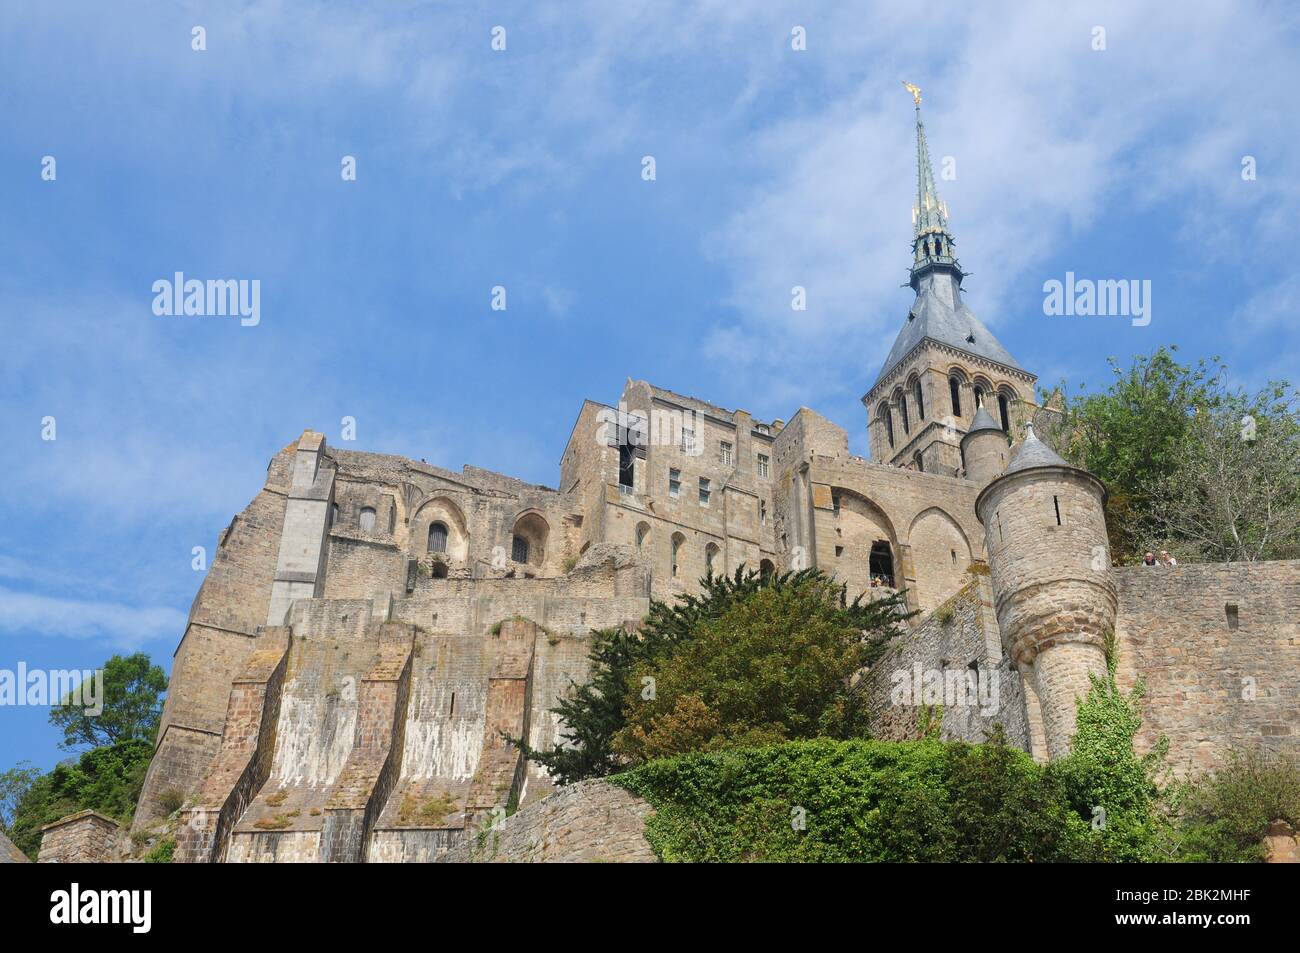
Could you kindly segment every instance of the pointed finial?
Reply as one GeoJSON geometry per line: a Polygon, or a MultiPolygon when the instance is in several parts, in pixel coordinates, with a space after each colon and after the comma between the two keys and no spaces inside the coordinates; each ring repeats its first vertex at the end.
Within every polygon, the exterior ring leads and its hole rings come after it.
{"type": "Polygon", "coordinates": [[[914,100],[914,104],[919,107],[922,98],[921,95],[922,92],[920,88],[906,81],[902,81],[902,85],[912,94],[914,100]]]}

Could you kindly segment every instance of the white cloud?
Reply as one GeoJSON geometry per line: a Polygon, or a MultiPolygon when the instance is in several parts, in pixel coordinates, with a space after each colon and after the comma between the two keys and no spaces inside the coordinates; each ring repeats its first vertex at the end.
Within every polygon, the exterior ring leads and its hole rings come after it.
{"type": "Polygon", "coordinates": [[[62,598],[14,591],[0,587],[0,630],[10,635],[31,634],[78,639],[102,639],[117,648],[136,649],[158,640],[176,640],[184,630],[187,614],[170,607],[138,607],[115,603],[62,598]]]}

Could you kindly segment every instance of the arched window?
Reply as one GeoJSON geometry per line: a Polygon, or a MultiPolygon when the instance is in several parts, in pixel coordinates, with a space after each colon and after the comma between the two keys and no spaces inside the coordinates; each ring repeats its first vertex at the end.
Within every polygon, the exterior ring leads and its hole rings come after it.
{"type": "Polygon", "coordinates": [[[371,507],[363,507],[360,512],[359,527],[362,532],[373,532],[376,519],[376,510],[371,507]]]}
{"type": "Polygon", "coordinates": [[[546,563],[546,550],[549,531],[549,526],[541,515],[535,512],[523,514],[515,523],[512,532],[511,557],[514,562],[529,564],[535,567],[543,567],[546,563]]]}
{"type": "Polygon", "coordinates": [[[644,547],[644,543],[650,532],[650,526],[646,523],[642,522],[637,526],[636,533],[636,544],[638,551],[643,551],[644,547]]]}
{"type": "Polygon", "coordinates": [[[766,580],[775,574],[775,566],[771,560],[763,559],[760,563],[760,578],[766,580]]]}
{"type": "Polygon", "coordinates": [[[671,539],[671,547],[670,560],[671,576],[676,579],[679,574],[679,560],[681,548],[685,540],[681,534],[674,534],[671,539]]]}
{"type": "Polygon", "coordinates": [[[899,397],[900,414],[905,435],[910,433],[910,428],[908,411],[907,406],[907,397],[904,395],[899,397]]]}
{"type": "Polygon", "coordinates": [[[448,528],[443,522],[435,522],[430,524],[428,531],[427,551],[433,553],[443,553],[447,552],[448,534],[448,528]]]}
{"type": "Polygon", "coordinates": [[[925,416],[925,410],[921,381],[918,379],[914,385],[914,395],[916,400],[918,420],[924,420],[925,416]]]}
{"type": "Polygon", "coordinates": [[[914,464],[917,471],[924,472],[923,458],[921,452],[917,451],[914,455],[914,464]]]}
{"type": "Polygon", "coordinates": [[[1001,424],[1003,431],[1009,433],[1010,429],[1009,422],[1008,401],[1005,394],[998,394],[998,402],[1001,424]]]}
{"type": "Polygon", "coordinates": [[[955,376],[949,378],[951,406],[953,417],[961,417],[960,384],[958,380],[955,376]]]}
{"type": "Polygon", "coordinates": [[[975,405],[977,409],[983,405],[984,389],[982,386],[977,384],[974,388],[975,405]]]}
{"type": "Polygon", "coordinates": [[[884,423],[887,437],[890,448],[893,448],[895,444],[895,438],[891,411],[887,403],[882,403],[880,410],[880,416],[884,423]]]}
{"type": "Polygon", "coordinates": [[[720,551],[718,546],[711,542],[706,548],[706,575],[714,575],[718,574],[717,559],[720,551]]]}

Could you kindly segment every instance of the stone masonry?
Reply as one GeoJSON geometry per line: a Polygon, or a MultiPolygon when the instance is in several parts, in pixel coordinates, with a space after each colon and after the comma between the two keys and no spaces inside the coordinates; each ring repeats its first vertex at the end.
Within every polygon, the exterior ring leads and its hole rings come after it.
{"type": "Polygon", "coordinates": [[[38,863],[100,863],[112,861],[121,829],[117,822],[92,810],[85,810],[44,826],[41,846],[38,859],[38,863]]]}
{"type": "Polygon", "coordinates": [[[468,862],[527,863],[541,862],[654,863],[657,858],[644,836],[645,824],[654,809],[643,799],[613,784],[602,781],[590,781],[571,785],[544,800],[484,829],[476,836],[442,858],[444,862],[468,862]]]}
{"type": "MultiPolygon", "coordinates": [[[[545,772],[522,758],[513,738],[542,750],[563,740],[555,703],[586,676],[593,631],[639,625],[655,600],[698,592],[701,578],[745,568],[767,574],[817,566],[844,584],[850,599],[902,591],[915,615],[874,668],[859,677],[882,737],[912,737],[930,723],[946,738],[980,741],[999,723],[1011,741],[1043,760],[1069,751],[1077,706],[1113,637],[1122,684],[1147,684],[1143,746],[1168,736],[1176,771],[1213,768],[1235,747],[1294,754],[1300,749],[1300,563],[1114,569],[1107,548],[1103,485],[1038,442],[1032,425],[1059,412],[1035,400],[1036,375],[1019,365],[966,303],[947,211],[936,190],[917,97],[918,188],[910,283],[915,295],[887,358],[864,397],[871,456],[850,453],[848,431],[807,407],[772,421],[630,378],[612,403],[584,400],[559,458],[559,487],[547,487],[468,465],[456,471],[401,457],[335,447],[311,429],[272,456],[263,487],[223,532],[180,639],[155,751],[134,820],[135,830],[153,829],[180,798],[178,861],[431,861],[470,857],[485,827],[495,832],[498,857],[606,859],[646,849],[621,824],[643,810],[611,788],[556,789],[545,772]]],[[[41,855],[69,859],[102,855],[110,822],[84,813],[50,826],[41,855]]]]}

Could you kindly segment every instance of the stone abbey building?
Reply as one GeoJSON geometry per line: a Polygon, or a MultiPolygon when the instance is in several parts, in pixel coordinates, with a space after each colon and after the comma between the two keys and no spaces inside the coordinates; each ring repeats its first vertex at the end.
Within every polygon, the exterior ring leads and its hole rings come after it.
{"type": "MultiPolygon", "coordinates": [[[[1197,565],[1165,570],[1111,567],[1100,481],[1057,457],[1032,431],[1052,410],[1035,403],[1035,378],[1003,347],[962,298],[963,273],[931,167],[917,95],[918,186],[911,277],[914,298],[881,371],[864,396],[872,459],[850,454],[846,430],[808,408],[771,422],[634,380],[613,403],[584,402],[564,448],[554,490],[470,466],[456,472],[399,457],[341,449],[310,430],[271,459],[263,489],[224,531],[177,650],[160,732],[134,825],[143,830],[180,806],[178,861],[428,861],[452,855],[483,822],[548,795],[554,786],[502,736],[524,736],[538,749],[555,743],[563,730],[551,710],[572,681],[585,678],[591,630],[639,623],[651,603],[694,590],[705,573],[821,567],[859,594],[901,588],[918,614],[860,685],[871,694],[878,737],[914,737],[920,700],[898,701],[899,673],[956,672],[994,690],[975,706],[947,703],[942,734],[976,741],[997,721],[1014,743],[1044,760],[1068,750],[1077,697],[1105,667],[1106,642],[1113,633],[1122,683],[1147,682],[1143,744],[1167,735],[1176,771],[1212,767],[1232,746],[1297,751],[1297,677],[1300,673],[1300,563],[1197,565]]],[[[58,844],[75,840],[76,824],[60,822],[58,844]]]]}

